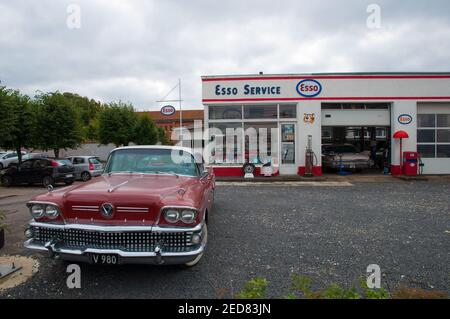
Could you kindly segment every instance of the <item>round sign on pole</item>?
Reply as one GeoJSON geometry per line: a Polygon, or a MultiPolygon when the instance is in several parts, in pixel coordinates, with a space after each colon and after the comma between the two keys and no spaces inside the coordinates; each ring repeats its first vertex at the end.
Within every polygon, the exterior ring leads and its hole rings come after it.
{"type": "Polygon", "coordinates": [[[162,107],[160,112],[161,112],[162,115],[166,116],[170,116],[176,113],[176,108],[171,105],[167,105],[162,107]]]}

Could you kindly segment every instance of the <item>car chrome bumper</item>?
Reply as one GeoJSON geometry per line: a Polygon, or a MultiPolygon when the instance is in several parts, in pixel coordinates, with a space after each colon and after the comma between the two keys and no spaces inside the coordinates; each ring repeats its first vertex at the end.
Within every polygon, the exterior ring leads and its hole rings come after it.
{"type": "MultiPolygon", "coordinates": [[[[202,241],[197,248],[188,251],[174,252],[164,251],[164,247],[157,246],[153,251],[137,252],[126,251],[115,249],[100,249],[87,247],[82,249],[75,249],[66,247],[60,243],[51,241],[44,244],[32,238],[27,240],[24,244],[25,248],[29,249],[51,258],[58,258],[69,261],[91,263],[91,254],[102,254],[115,255],[119,256],[119,264],[145,264],[160,265],[183,264],[191,262],[204,252],[206,243],[202,235],[202,241]]],[[[146,227],[132,226],[125,227],[115,226],[108,226],[104,227],[100,226],[80,225],[53,225],[31,222],[29,226],[37,226],[50,228],[75,229],[92,230],[105,232],[136,231],[147,231],[151,228],[153,232],[167,233],[174,232],[180,232],[182,229],[176,228],[146,227]]],[[[186,232],[201,232],[203,229],[203,223],[192,228],[182,230],[186,232]]]]}

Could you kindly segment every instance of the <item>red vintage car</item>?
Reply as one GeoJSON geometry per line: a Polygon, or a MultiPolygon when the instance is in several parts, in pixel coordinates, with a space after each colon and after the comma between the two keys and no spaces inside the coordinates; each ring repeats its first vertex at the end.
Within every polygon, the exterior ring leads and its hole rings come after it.
{"type": "Polygon", "coordinates": [[[69,261],[99,264],[181,264],[192,266],[198,263],[204,253],[207,241],[207,222],[213,206],[215,185],[215,177],[211,169],[206,169],[190,149],[162,146],[137,146],[120,148],[111,152],[103,174],[87,183],[55,190],[50,189],[48,193],[34,197],[27,205],[33,218],[25,232],[27,239],[24,247],[69,261]]]}

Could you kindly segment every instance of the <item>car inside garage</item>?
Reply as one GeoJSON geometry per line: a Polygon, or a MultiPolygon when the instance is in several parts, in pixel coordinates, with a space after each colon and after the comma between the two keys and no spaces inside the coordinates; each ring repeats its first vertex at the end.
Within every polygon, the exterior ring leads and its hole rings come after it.
{"type": "Polygon", "coordinates": [[[353,173],[363,173],[370,174],[383,172],[389,167],[390,157],[390,143],[391,139],[390,118],[390,105],[387,103],[322,103],[322,164],[325,172],[332,173],[348,174],[353,173]]]}

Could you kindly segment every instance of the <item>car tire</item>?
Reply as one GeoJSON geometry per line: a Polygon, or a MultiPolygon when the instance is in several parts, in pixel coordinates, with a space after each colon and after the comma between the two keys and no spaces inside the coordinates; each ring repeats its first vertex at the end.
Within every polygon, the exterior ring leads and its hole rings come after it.
{"type": "Polygon", "coordinates": [[[73,184],[74,182],[74,180],[72,179],[70,180],[66,180],[65,182],[66,186],[67,184],[68,186],[73,184]]]}
{"type": "MultiPolygon", "coordinates": [[[[200,261],[203,256],[204,253],[202,253],[196,257],[193,261],[184,264],[184,265],[186,268],[190,268],[196,266],[200,261]]],[[[203,227],[204,236],[203,237],[202,244],[206,247],[208,236],[208,231],[206,223],[205,223],[203,227]]]]}
{"type": "Polygon", "coordinates": [[[54,179],[50,176],[45,176],[42,181],[43,186],[46,187],[51,186],[49,185],[53,186],[54,182],[54,179]]]}
{"type": "Polygon", "coordinates": [[[1,182],[2,186],[6,187],[10,187],[12,185],[13,181],[12,177],[6,175],[1,177],[1,182]]]}
{"type": "Polygon", "coordinates": [[[82,181],[86,182],[90,180],[91,178],[91,174],[88,172],[83,172],[81,175],[81,177],[82,181]]]}

